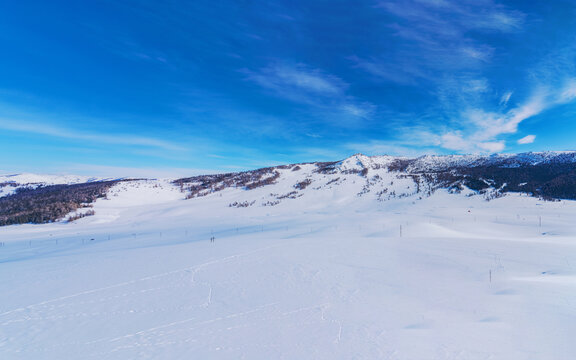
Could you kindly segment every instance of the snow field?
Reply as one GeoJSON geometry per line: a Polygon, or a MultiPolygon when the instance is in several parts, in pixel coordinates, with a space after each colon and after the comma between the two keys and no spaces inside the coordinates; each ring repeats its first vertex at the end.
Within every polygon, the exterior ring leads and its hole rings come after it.
{"type": "Polygon", "coordinates": [[[239,192],[185,201],[175,188],[150,182],[120,189],[95,204],[96,215],[70,224],[25,225],[0,228],[0,237],[6,246],[0,247],[0,359],[169,359],[192,358],[221,359],[554,359],[573,359],[576,353],[573,335],[576,330],[576,235],[574,202],[545,202],[515,194],[488,202],[480,198],[439,192],[424,200],[398,199],[383,203],[346,198],[346,191],[320,201],[327,193],[317,192],[317,199],[304,202],[287,202],[274,207],[231,208],[225,205],[246,194],[239,192]]]}

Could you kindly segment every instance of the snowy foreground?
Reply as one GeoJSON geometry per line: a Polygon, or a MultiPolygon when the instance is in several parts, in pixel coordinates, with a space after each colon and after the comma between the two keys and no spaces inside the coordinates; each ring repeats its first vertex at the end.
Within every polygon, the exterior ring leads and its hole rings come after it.
{"type": "Polygon", "coordinates": [[[452,195],[442,191],[416,202],[406,198],[380,202],[345,198],[296,206],[229,208],[215,196],[188,202],[176,188],[150,186],[145,197],[127,190],[95,204],[96,215],[71,224],[27,225],[0,228],[0,351],[0,359],[410,359],[573,360],[576,355],[576,203],[568,201],[546,202],[525,196],[511,195],[488,202],[479,196],[452,195]]]}

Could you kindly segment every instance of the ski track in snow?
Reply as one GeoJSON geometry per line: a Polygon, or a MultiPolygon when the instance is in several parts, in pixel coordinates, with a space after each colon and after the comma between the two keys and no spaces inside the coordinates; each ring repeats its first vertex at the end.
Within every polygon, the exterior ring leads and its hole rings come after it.
{"type": "MultiPolygon", "coordinates": [[[[135,280],[128,281],[104,287],[89,290],[44,301],[34,304],[0,313],[0,316],[3,316],[18,312],[24,311],[56,302],[84,295],[96,293],[133,284],[144,281],[155,279],[180,273],[190,271],[192,271],[192,281],[194,281],[194,274],[203,268],[212,265],[238,258],[239,257],[252,255],[259,252],[273,248],[273,246],[270,246],[251,251],[246,253],[233,255],[223,258],[206,262],[198,265],[154,275],[148,276],[135,280]]],[[[139,293],[156,290],[162,288],[151,288],[151,289],[138,290],[139,293]]],[[[132,295],[132,293],[125,294],[113,297],[114,298],[132,295]]],[[[108,300],[113,298],[107,298],[108,300]]]]}

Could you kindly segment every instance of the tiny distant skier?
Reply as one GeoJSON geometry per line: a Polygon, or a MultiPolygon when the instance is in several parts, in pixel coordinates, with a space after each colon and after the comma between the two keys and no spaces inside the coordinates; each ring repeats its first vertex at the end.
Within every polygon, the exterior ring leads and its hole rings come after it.
{"type": "Polygon", "coordinates": [[[210,239],[210,242],[213,243],[215,242],[215,238],[213,235],[210,239]]]}

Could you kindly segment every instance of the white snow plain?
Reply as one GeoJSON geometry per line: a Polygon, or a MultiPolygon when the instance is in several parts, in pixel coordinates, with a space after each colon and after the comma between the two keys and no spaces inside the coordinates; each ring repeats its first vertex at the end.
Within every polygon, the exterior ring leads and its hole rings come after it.
{"type": "MultiPolygon", "coordinates": [[[[228,207],[233,200],[244,200],[246,192],[235,190],[184,201],[182,192],[165,181],[143,181],[117,184],[107,198],[95,202],[96,215],[70,223],[0,227],[0,359],[290,359],[521,360],[538,359],[571,360],[576,359],[576,203],[572,201],[546,202],[516,193],[487,202],[481,197],[439,191],[421,201],[412,196],[380,202],[338,190],[314,197],[292,199],[276,206],[228,207]]],[[[271,192],[265,187],[256,191],[271,192]]]]}

